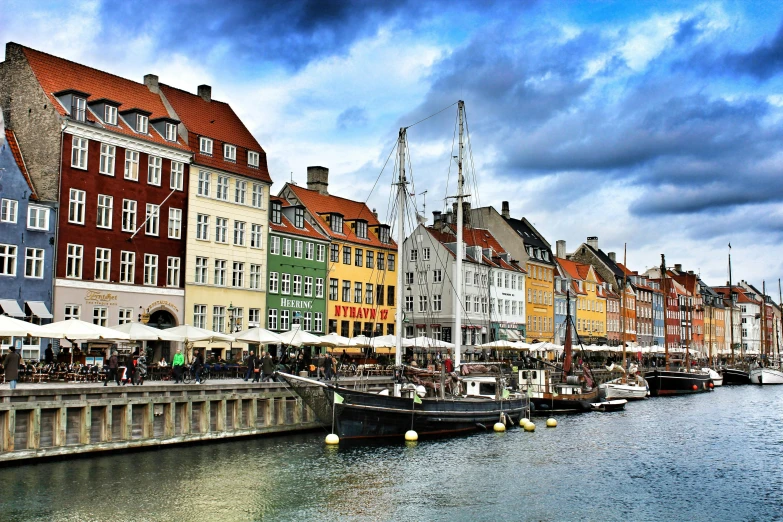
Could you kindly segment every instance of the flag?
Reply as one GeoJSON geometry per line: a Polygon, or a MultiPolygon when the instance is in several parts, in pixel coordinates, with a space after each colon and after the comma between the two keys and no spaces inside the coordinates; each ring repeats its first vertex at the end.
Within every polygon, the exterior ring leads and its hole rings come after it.
{"type": "Polygon", "coordinates": [[[508,389],[504,389],[502,394],[502,398],[505,399],[509,397],[510,393],[508,389]]]}
{"type": "Polygon", "coordinates": [[[421,398],[417,395],[419,394],[414,393],[413,398],[414,405],[415,404],[422,404],[421,398]]]}
{"type": "Polygon", "coordinates": [[[337,404],[342,404],[344,400],[344,399],[342,396],[335,392],[334,395],[334,403],[337,404]]]}

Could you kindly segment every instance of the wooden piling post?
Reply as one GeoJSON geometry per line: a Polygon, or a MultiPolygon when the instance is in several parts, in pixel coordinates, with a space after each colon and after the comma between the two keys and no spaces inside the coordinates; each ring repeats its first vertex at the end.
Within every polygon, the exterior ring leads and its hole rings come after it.
{"type": "Polygon", "coordinates": [[[105,408],[104,413],[104,417],[102,425],[102,431],[101,436],[102,442],[112,442],[112,434],[113,418],[112,405],[108,404],[105,408]]]}
{"type": "Polygon", "coordinates": [[[54,442],[54,446],[58,447],[65,446],[66,442],[67,414],[67,408],[62,407],[57,410],[57,413],[55,419],[54,442]]]}
{"type": "Polygon", "coordinates": [[[40,446],[41,413],[41,408],[37,408],[30,411],[30,418],[28,424],[28,448],[33,449],[38,449],[40,446]]]}
{"type": "Polygon", "coordinates": [[[90,406],[85,406],[81,408],[79,438],[80,444],[90,444],[90,431],[92,419],[92,414],[90,406]]]}
{"type": "Polygon", "coordinates": [[[175,413],[176,409],[175,404],[176,403],[171,402],[163,404],[164,425],[164,429],[163,438],[170,438],[174,437],[175,431],[175,413]]]}

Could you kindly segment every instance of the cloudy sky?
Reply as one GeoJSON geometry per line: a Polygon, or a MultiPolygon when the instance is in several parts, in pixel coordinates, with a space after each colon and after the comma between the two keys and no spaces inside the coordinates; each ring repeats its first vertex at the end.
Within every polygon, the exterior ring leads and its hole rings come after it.
{"type": "MultiPolygon", "coordinates": [[[[266,150],[276,192],[289,179],[304,185],[308,164],[330,167],[330,192],[365,201],[386,216],[393,170],[386,162],[401,126],[408,126],[464,99],[470,136],[474,204],[499,206],[509,199],[513,216],[527,216],[551,243],[564,238],[570,251],[592,234],[598,236],[601,249],[620,252],[627,242],[629,267],[641,271],[659,263],[660,254],[697,272],[710,284],[724,284],[727,278],[727,244],[731,242],[734,278],[775,287],[783,272],[783,3],[758,1],[690,2],[627,2],[359,1],[306,0],[227,2],[49,2],[1,0],[0,35],[9,40],[140,81],[146,73],[158,74],[162,82],[195,92],[197,84],[211,84],[214,98],[230,102],[266,150]]],[[[408,130],[416,193],[427,213],[444,208],[444,196],[453,194],[454,170],[451,160],[456,107],[452,107],[408,130]]]]}

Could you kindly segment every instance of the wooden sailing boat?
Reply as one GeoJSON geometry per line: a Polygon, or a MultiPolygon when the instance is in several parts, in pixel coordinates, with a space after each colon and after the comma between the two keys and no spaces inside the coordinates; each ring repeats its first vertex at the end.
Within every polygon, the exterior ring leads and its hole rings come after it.
{"type": "MultiPolygon", "coordinates": [[[[734,311],[735,307],[734,303],[733,292],[731,264],[731,246],[729,243],[728,263],[729,285],[730,321],[731,343],[731,366],[722,369],[721,373],[723,377],[723,385],[736,385],[749,384],[750,381],[748,372],[736,367],[734,335],[734,311]]],[[[740,330],[740,346],[742,346],[742,341],[741,337],[742,333],[740,330]]]]}
{"type": "MultiPolygon", "coordinates": [[[[508,390],[504,378],[476,376],[457,377],[467,392],[457,395],[445,394],[442,381],[439,395],[426,396],[426,388],[403,382],[402,349],[403,324],[402,303],[398,300],[396,319],[396,362],[398,382],[376,393],[370,393],[287,374],[279,374],[283,378],[325,424],[333,424],[335,433],[342,439],[395,437],[401,440],[408,430],[415,430],[420,437],[451,435],[485,428],[499,422],[515,426],[528,407],[529,401],[524,395],[508,390]]],[[[462,255],[464,180],[462,169],[464,149],[464,102],[459,101],[459,137],[457,215],[456,281],[454,285],[455,303],[461,303],[462,255]]],[[[403,289],[403,271],[404,215],[407,181],[405,171],[406,128],[401,128],[398,140],[397,221],[399,234],[397,246],[399,258],[397,288],[403,289]]],[[[455,370],[460,366],[460,341],[461,323],[460,306],[455,306],[456,318],[455,331],[457,335],[454,358],[455,370]]]]}
{"type": "Polygon", "coordinates": [[[768,347],[769,342],[766,336],[766,289],[765,282],[762,282],[762,301],[761,316],[760,321],[761,325],[762,359],[757,367],[752,369],[749,374],[749,379],[752,384],[766,385],[777,384],[783,384],[783,372],[779,365],[779,358],[775,359],[771,359],[768,347]]]}

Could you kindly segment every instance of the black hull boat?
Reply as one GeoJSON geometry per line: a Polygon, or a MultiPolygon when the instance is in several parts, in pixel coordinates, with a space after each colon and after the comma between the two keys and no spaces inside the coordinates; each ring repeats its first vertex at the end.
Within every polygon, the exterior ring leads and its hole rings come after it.
{"type": "Polygon", "coordinates": [[[412,429],[421,437],[433,437],[453,435],[484,429],[492,429],[495,423],[504,422],[508,428],[517,424],[528,407],[528,399],[517,394],[504,400],[475,397],[422,398],[420,404],[415,404],[412,397],[403,397],[359,391],[288,374],[278,373],[315,413],[319,420],[329,426],[334,422],[334,433],[342,439],[403,438],[406,432],[412,429]],[[335,402],[335,391],[341,398],[342,402],[335,402]]]}
{"type": "Polygon", "coordinates": [[[723,385],[741,385],[750,384],[749,372],[744,371],[739,369],[733,368],[726,368],[721,371],[721,373],[723,376],[723,385]]]}
{"type": "Polygon", "coordinates": [[[530,398],[535,414],[546,413],[573,413],[588,412],[594,409],[593,404],[600,402],[599,391],[598,387],[584,393],[566,396],[560,395],[556,397],[549,393],[543,393],[541,397],[530,398]]]}
{"type": "Polygon", "coordinates": [[[711,391],[713,387],[712,380],[708,373],[699,373],[695,372],[691,373],[676,371],[654,370],[645,373],[644,377],[648,384],[651,396],[660,396],[675,395],[699,393],[711,391]]]}

